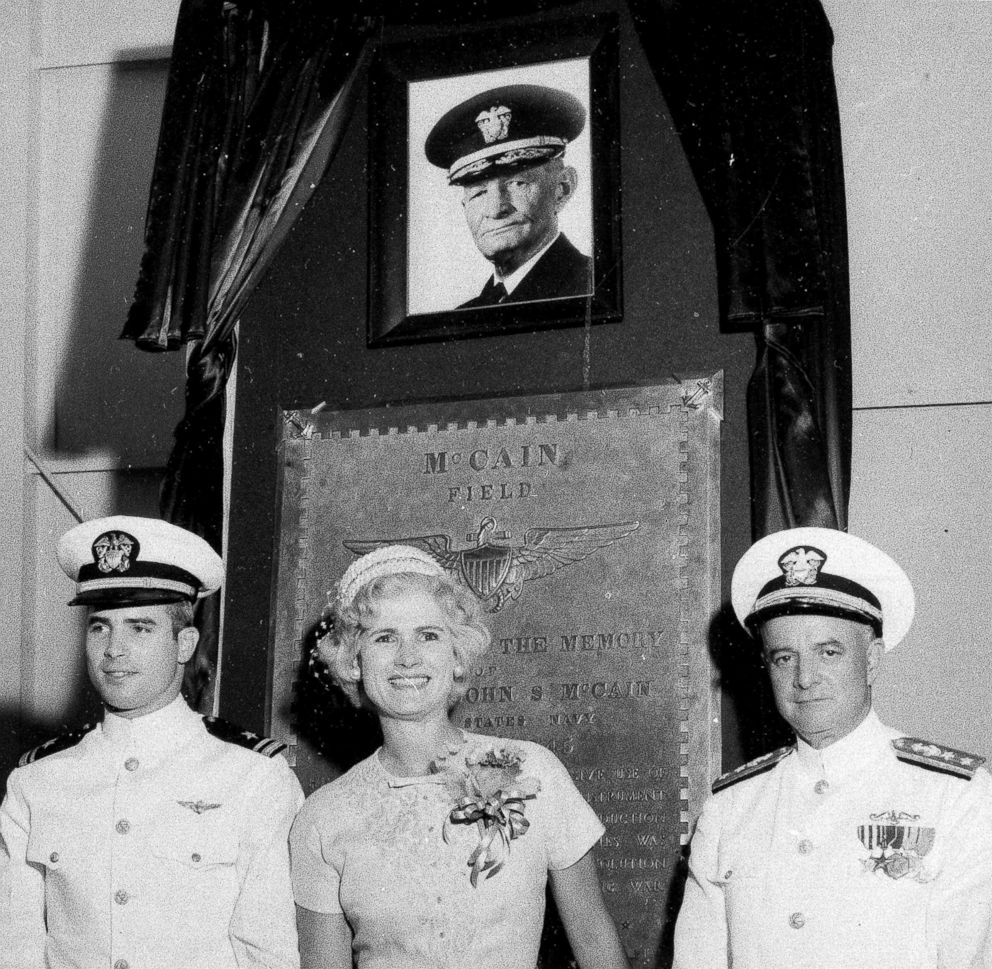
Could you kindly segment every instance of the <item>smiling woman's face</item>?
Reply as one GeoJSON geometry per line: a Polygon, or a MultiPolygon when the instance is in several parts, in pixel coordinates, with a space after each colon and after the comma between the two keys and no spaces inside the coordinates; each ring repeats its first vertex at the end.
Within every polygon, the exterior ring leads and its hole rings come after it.
{"type": "Polygon", "coordinates": [[[381,716],[405,720],[423,720],[439,715],[447,716],[448,700],[453,685],[456,662],[452,635],[446,615],[434,596],[426,592],[410,590],[381,597],[359,641],[359,660],[364,691],[381,716]]]}

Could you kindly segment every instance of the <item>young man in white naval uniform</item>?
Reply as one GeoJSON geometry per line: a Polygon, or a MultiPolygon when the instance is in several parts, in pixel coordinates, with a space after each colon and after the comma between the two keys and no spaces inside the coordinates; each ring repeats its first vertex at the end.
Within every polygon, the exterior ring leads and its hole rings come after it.
{"type": "Polygon", "coordinates": [[[83,523],[64,535],[57,548],[60,565],[78,585],[74,604],[87,606],[86,656],[89,675],[106,708],[102,723],[94,729],[58,738],[26,754],[10,777],[0,815],[0,965],[6,969],[231,969],[242,966],[290,969],[299,965],[287,846],[288,830],[303,797],[299,784],[283,757],[275,756],[284,746],[195,713],[180,695],[184,666],[197,648],[198,632],[192,624],[192,602],[217,590],[224,574],[221,560],[206,542],[184,529],[156,520],[119,516],[83,523]]]}
{"type": "Polygon", "coordinates": [[[984,758],[904,735],[882,724],[871,707],[871,689],[884,651],[896,645],[910,626],[915,602],[909,580],[893,560],[866,542],[835,530],[799,527],[761,539],[743,556],[733,576],[732,599],[737,618],[760,639],[778,710],[796,732],[796,742],[718,779],[699,819],[691,845],[690,872],[676,930],[675,967],[683,969],[973,969],[992,966],[992,777],[980,766],[984,758]]]}

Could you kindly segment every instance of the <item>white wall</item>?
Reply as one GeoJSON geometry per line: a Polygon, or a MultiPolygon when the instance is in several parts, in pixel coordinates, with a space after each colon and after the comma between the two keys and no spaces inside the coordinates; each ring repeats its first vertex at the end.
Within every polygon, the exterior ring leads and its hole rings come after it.
{"type": "Polygon", "coordinates": [[[5,515],[0,547],[4,563],[0,596],[4,634],[0,639],[0,750],[28,742],[80,713],[80,616],[66,605],[73,587],[54,565],[54,542],[76,519],[23,454],[27,445],[86,518],[116,512],[155,513],[159,478],[183,404],[183,354],[152,357],[119,340],[143,248],[144,217],[178,0],[135,0],[113,5],[97,0],[18,0],[5,6],[0,52],[0,191],[4,227],[0,235],[0,328],[4,344],[0,376],[0,489],[5,515]]]}
{"type": "Polygon", "coordinates": [[[0,651],[0,751],[16,732],[20,706],[22,573],[20,569],[24,512],[23,471],[24,384],[23,351],[27,305],[27,160],[30,125],[30,47],[29,0],[12,0],[6,5],[4,30],[0,31],[0,132],[0,214],[0,267],[0,342],[0,501],[7,528],[0,532],[0,554],[7,566],[0,570],[0,651]]]}
{"type": "Polygon", "coordinates": [[[139,59],[167,59],[170,54],[180,0],[55,0],[36,0],[36,31],[39,38],[41,63],[45,66],[58,66],[108,63],[139,59]]]}
{"type": "Polygon", "coordinates": [[[992,443],[992,346],[988,337],[992,310],[992,4],[976,0],[826,0],[824,5],[836,35],[834,61],[841,112],[850,243],[855,393],[855,432],[850,530],[893,552],[911,576],[917,593],[917,618],[906,642],[888,657],[875,695],[882,716],[908,732],[992,757],[992,708],[989,671],[989,590],[992,586],[992,476],[988,457],[992,443]]]}

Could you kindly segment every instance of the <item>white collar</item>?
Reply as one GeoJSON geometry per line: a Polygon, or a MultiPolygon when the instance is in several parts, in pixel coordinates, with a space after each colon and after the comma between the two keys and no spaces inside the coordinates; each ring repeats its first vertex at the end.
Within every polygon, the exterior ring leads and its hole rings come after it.
{"type": "Polygon", "coordinates": [[[895,732],[883,725],[872,707],[858,726],[844,737],[822,749],[816,749],[797,736],[797,753],[800,764],[809,772],[829,780],[836,779],[857,771],[889,749],[889,741],[895,732]]]}
{"type": "Polygon", "coordinates": [[[550,241],[535,254],[513,272],[502,278],[495,272],[493,278],[495,283],[502,282],[508,295],[513,292],[533,266],[554,243],[562,233],[558,230],[550,241]]]}
{"type": "Polygon", "coordinates": [[[167,706],[146,715],[129,719],[107,711],[100,728],[104,739],[114,747],[150,756],[163,754],[184,744],[193,734],[203,729],[201,717],[190,708],[180,694],[167,706]]]}

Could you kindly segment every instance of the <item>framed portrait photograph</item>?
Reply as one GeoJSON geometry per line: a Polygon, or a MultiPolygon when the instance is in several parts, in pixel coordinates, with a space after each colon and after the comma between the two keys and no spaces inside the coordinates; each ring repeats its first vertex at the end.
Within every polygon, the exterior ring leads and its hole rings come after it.
{"type": "Polygon", "coordinates": [[[516,331],[617,321],[622,317],[617,31],[616,16],[600,15],[532,27],[518,26],[433,37],[429,42],[384,45],[373,68],[370,100],[369,345],[375,347],[426,340],[489,336],[516,331]]]}

